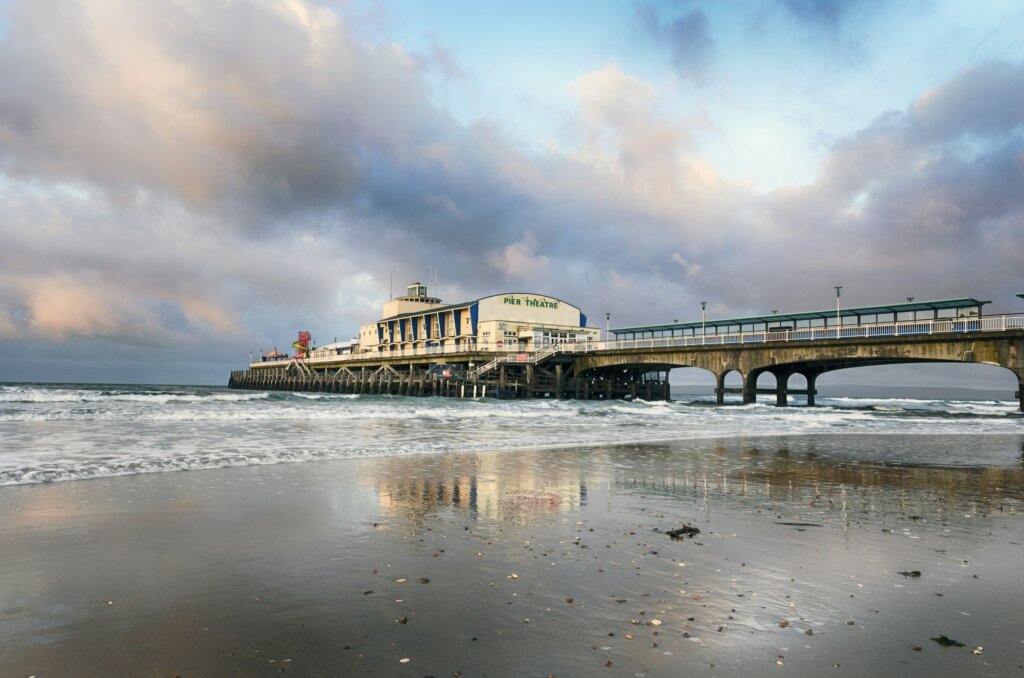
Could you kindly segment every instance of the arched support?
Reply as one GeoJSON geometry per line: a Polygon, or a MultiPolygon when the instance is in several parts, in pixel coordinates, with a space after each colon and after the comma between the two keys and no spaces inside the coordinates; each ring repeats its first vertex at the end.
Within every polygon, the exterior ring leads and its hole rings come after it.
{"type": "Polygon", "coordinates": [[[735,368],[731,367],[716,375],[716,400],[717,404],[724,404],[724,395],[727,393],[742,393],[744,403],[753,402],[747,400],[748,396],[747,377],[743,372],[735,368]],[[725,384],[726,377],[732,372],[736,372],[740,375],[742,387],[726,387],[725,384]]]}
{"type": "Polygon", "coordinates": [[[790,376],[795,372],[792,370],[774,369],[770,371],[776,376],[776,406],[780,407],[784,407],[788,406],[788,383],[790,376]]]}
{"type": "Polygon", "coordinates": [[[816,378],[827,372],[856,367],[919,363],[968,363],[998,366],[1011,370],[1017,378],[1018,390],[1013,399],[1024,413],[1024,328],[944,333],[875,336],[837,340],[814,340],[714,346],[656,346],[596,351],[578,356],[579,368],[583,370],[618,368],[625,370],[642,365],[669,367],[699,367],[715,373],[716,402],[722,404],[727,393],[743,394],[743,402],[752,403],[759,394],[775,395],[777,404],[786,404],[790,395],[807,395],[807,405],[816,405],[816,378]],[[777,378],[771,388],[757,389],[756,375],[770,370],[777,378]],[[739,373],[742,380],[739,386],[726,387],[726,376],[733,371],[739,373]],[[797,372],[807,381],[794,387],[788,380],[797,372]]]}
{"type": "Polygon", "coordinates": [[[799,366],[790,372],[790,377],[794,374],[800,374],[806,381],[806,385],[805,389],[794,389],[787,387],[787,392],[796,395],[806,395],[807,401],[807,406],[811,407],[815,406],[816,386],[816,378],[828,370],[819,367],[799,366]]]}

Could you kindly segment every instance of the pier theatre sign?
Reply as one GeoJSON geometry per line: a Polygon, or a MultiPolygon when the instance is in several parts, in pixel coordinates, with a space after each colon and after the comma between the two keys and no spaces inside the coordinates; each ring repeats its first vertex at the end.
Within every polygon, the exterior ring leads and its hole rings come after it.
{"type": "Polygon", "coordinates": [[[507,296],[503,297],[503,305],[522,306],[537,308],[558,309],[558,302],[546,299],[541,299],[528,296],[517,296],[507,296]]]}

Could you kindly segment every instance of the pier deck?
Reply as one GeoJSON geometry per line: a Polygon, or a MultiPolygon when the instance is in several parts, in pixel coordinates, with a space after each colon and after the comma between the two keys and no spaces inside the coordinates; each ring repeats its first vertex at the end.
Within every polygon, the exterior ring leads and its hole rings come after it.
{"type": "Polygon", "coordinates": [[[251,363],[249,369],[232,372],[228,385],[234,388],[339,393],[498,398],[670,399],[669,371],[677,367],[699,367],[715,374],[718,402],[723,403],[726,393],[739,392],[745,402],[755,402],[758,394],[773,394],[779,406],[787,405],[789,395],[802,395],[814,405],[816,378],[826,372],[860,366],[931,362],[958,362],[997,365],[1013,371],[1019,384],[1016,395],[1024,412],[1024,314],[986,317],[843,326],[839,327],[613,341],[554,344],[529,353],[451,347],[354,354],[251,363]],[[758,388],[758,378],[767,372],[775,376],[774,388],[758,388]],[[724,386],[727,374],[738,372],[743,387],[731,388],[724,386]],[[796,373],[805,377],[806,388],[789,388],[789,378],[796,373]]]}

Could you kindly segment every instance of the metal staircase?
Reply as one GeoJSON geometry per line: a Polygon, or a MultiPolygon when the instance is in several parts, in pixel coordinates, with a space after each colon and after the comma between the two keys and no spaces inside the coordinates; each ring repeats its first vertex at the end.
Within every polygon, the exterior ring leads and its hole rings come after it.
{"type": "Polygon", "coordinates": [[[513,363],[520,364],[526,363],[535,364],[548,358],[558,353],[563,349],[563,345],[559,344],[552,344],[530,354],[517,353],[500,356],[477,367],[468,373],[468,378],[474,380],[496,368],[500,365],[513,363]]]}

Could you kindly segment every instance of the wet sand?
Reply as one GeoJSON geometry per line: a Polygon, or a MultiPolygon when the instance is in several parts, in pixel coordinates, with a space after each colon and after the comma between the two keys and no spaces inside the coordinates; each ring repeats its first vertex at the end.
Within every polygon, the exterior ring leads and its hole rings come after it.
{"type": "Polygon", "coordinates": [[[344,676],[370,673],[388,676],[619,676],[1024,675],[1024,469],[1020,436],[905,437],[844,435],[352,460],[129,476],[109,479],[0,488],[0,676],[344,676]],[[702,533],[676,542],[664,533],[686,523],[702,533]],[[929,639],[944,635],[966,646],[944,647],[929,639]],[[972,467],[974,454],[998,463],[972,467]]]}

